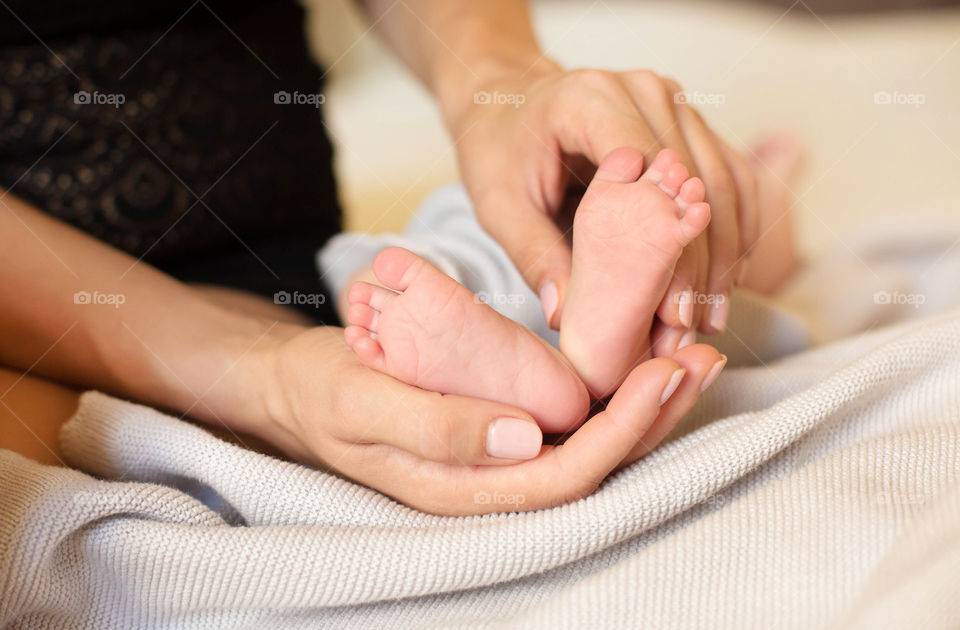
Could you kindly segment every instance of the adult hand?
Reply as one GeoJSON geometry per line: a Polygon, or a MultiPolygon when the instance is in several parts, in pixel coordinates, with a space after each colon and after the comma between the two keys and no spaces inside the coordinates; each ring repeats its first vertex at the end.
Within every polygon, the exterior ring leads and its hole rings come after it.
{"type": "Polygon", "coordinates": [[[681,86],[650,71],[612,72],[593,70],[564,71],[542,61],[529,74],[505,73],[476,85],[475,98],[457,108],[447,104],[445,114],[457,147],[462,175],[482,226],[503,246],[530,286],[540,294],[549,324],[558,329],[571,265],[571,253],[560,211],[568,202],[577,200],[603,157],[618,146],[631,146],[641,151],[648,165],[661,148],[675,149],[693,174],[704,180],[713,218],[707,232],[688,247],[674,271],[674,278],[657,313],[665,324],[679,329],[699,327],[702,332],[717,332],[725,327],[727,296],[736,279],[743,273],[746,255],[757,238],[757,214],[754,176],[747,163],[708,128],[699,114],[680,97],[681,86]],[[686,299],[693,307],[680,308],[686,299]],[[716,296],[710,301],[698,296],[716,296]]]}
{"type": "Polygon", "coordinates": [[[332,327],[294,328],[294,334],[284,331],[277,342],[263,344],[249,369],[259,371],[256,380],[263,383],[259,397],[265,400],[266,415],[274,421],[260,435],[297,459],[353,475],[359,455],[375,448],[402,451],[421,460],[459,466],[512,464],[539,454],[543,436],[535,420],[527,412],[501,403],[427,391],[402,382],[362,365],[343,339],[343,329],[332,327]]]}
{"type": "Polygon", "coordinates": [[[672,359],[658,358],[637,366],[606,409],[589,420],[560,447],[543,446],[538,455],[527,461],[491,457],[485,452],[491,420],[501,417],[516,417],[535,425],[529,415],[505,405],[483,400],[425,392],[362,366],[344,343],[339,328],[313,328],[292,336],[258,356],[252,364],[268,368],[261,380],[268,385],[271,426],[257,433],[294,458],[334,470],[413,507],[432,513],[451,515],[538,509],[561,504],[590,494],[613,469],[655,445],[644,437],[650,431],[661,438],[693,404],[719,355],[711,347],[699,345],[683,349],[672,359]],[[661,407],[660,401],[669,385],[676,390],[661,407]],[[679,383],[670,381],[681,367],[686,370],[679,383]],[[494,497],[513,497],[504,503],[494,497]]]}

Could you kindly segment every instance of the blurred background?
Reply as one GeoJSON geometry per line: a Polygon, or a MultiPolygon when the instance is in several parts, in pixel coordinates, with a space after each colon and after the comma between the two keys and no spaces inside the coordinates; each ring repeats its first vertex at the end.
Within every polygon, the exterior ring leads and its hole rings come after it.
{"type": "MultiPolygon", "coordinates": [[[[840,242],[856,227],[906,213],[920,221],[926,216],[960,216],[960,6],[938,0],[911,2],[896,1],[814,2],[778,0],[768,3],[602,0],[536,0],[532,4],[536,29],[546,53],[569,67],[596,67],[619,70],[647,68],[678,79],[687,92],[714,102],[699,107],[705,117],[734,147],[744,149],[763,130],[788,125],[808,143],[809,159],[796,210],[802,243],[808,251],[840,242]]],[[[422,199],[437,186],[457,180],[455,154],[428,94],[370,32],[350,0],[307,0],[308,28],[314,53],[329,70],[324,109],[337,152],[336,165],[348,229],[383,231],[401,229],[422,199]]],[[[392,10],[407,10],[401,2],[392,10]]]]}

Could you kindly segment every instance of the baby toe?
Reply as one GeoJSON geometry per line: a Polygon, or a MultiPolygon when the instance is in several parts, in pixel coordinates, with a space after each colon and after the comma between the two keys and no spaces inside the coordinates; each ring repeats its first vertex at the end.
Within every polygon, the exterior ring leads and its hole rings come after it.
{"type": "Polygon", "coordinates": [[[384,367],[384,355],[382,347],[375,338],[375,334],[366,329],[359,326],[350,325],[344,331],[344,339],[362,363],[370,367],[383,371],[384,367]]]}
{"type": "Polygon", "coordinates": [[[671,165],[658,185],[662,191],[672,198],[676,197],[683,184],[689,179],[689,171],[681,162],[676,162],[671,165]]]}
{"type": "Polygon", "coordinates": [[[644,162],[642,152],[630,147],[620,147],[612,151],[603,158],[594,177],[599,180],[620,183],[628,183],[637,181],[641,174],[644,162]]]}
{"type": "Polygon", "coordinates": [[[379,322],[380,312],[372,307],[368,304],[358,303],[353,303],[348,307],[347,314],[347,321],[350,325],[364,328],[372,332],[376,332],[379,322]]]}
{"type": "Polygon", "coordinates": [[[398,295],[394,291],[362,281],[358,281],[353,284],[348,292],[347,297],[348,303],[351,305],[357,304],[366,305],[377,311],[382,311],[387,304],[398,295]]]}
{"type": "Polygon", "coordinates": [[[701,179],[697,177],[693,177],[686,180],[681,186],[676,199],[681,208],[686,209],[692,204],[704,201],[705,197],[705,187],[701,179]]]}
{"type": "Polygon", "coordinates": [[[680,162],[680,155],[671,149],[663,149],[656,156],[650,166],[640,179],[646,181],[650,181],[654,183],[659,183],[674,164],[680,162]]]}

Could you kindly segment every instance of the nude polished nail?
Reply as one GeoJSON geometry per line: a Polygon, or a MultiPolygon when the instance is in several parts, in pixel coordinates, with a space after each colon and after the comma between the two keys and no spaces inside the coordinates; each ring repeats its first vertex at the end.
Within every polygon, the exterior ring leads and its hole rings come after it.
{"type": "Polygon", "coordinates": [[[559,294],[557,285],[551,281],[544,284],[541,288],[539,294],[544,315],[548,326],[552,327],[552,320],[559,304],[559,294]]]}
{"type": "Polygon", "coordinates": [[[685,374],[686,370],[682,368],[680,368],[673,373],[669,381],[664,389],[659,401],[661,406],[666,403],[675,392],[679,386],[685,374]]]}
{"type": "Polygon", "coordinates": [[[489,456],[493,457],[520,460],[527,460],[535,457],[539,454],[542,444],[542,434],[537,424],[531,421],[510,417],[501,417],[492,421],[488,428],[486,439],[486,451],[489,456]]]}
{"type": "Polygon", "coordinates": [[[714,383],[728,361],[728,357],[725,355],[721,355],[722,358],[713,366],[704,379],[700,388],[701,393],[703,392],[714,383]]]}
{"type": "Polygon", "coordinates": [[[729,297],[725,294],[721,294],[712,306],[709,318],[709,322],[712,328],[718,332],[722,332],[726,327],[729,311],[729,297]]]}

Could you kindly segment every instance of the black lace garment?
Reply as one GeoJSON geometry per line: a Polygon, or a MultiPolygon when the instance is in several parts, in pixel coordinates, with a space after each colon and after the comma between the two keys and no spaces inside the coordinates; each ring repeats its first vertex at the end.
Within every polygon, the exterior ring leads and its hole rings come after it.
{"type": "MultiPolygon", "coordinates": [[[[316,249],[340,228],[341,219],[332,172],[332,151],[322,123],[321,70],[311,63],[306,46],[303,10],[293,2],[119,2],[106,4],[7,0],[8,9],[0,6],[0,186],[54,216],[183,280],[239,287],[272,297],[278,291],[323,292],[313,260],[316,249]]],[[[335,323],[329,298],[323,306],[301,305],[305,311],[327,323],[335,323]]]]}

